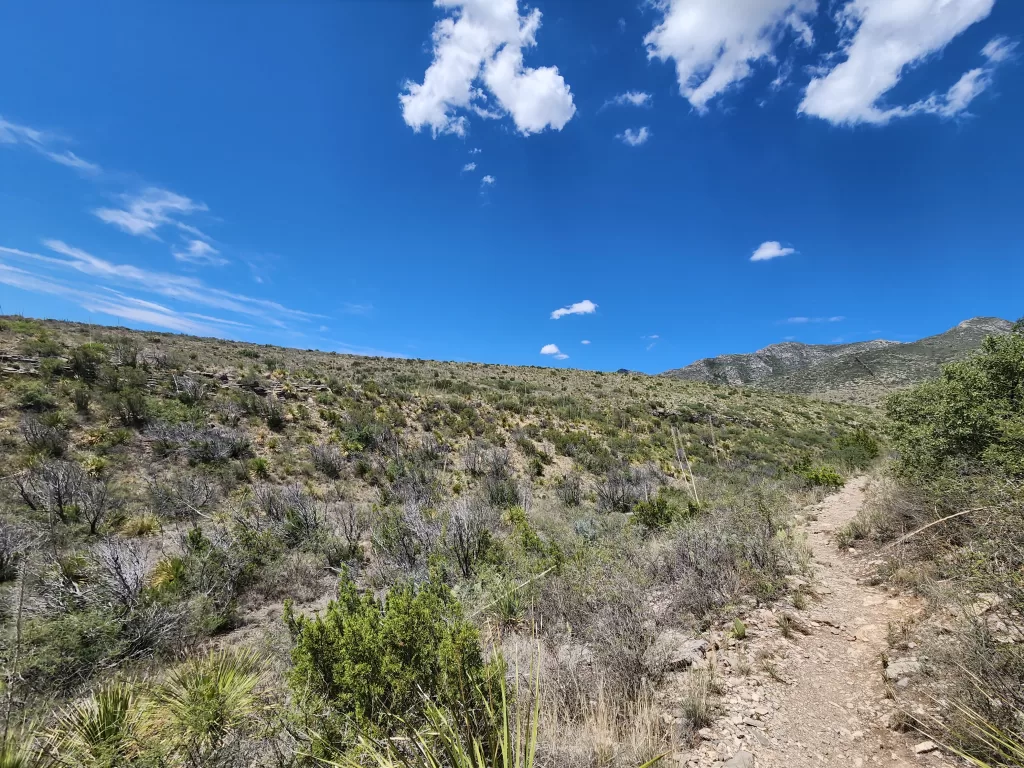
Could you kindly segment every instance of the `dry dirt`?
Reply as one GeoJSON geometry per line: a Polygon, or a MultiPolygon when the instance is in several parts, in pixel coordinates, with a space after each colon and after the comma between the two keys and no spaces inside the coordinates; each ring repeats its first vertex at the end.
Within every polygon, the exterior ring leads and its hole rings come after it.
{"type": "Polygon", "coordinates": [[[927,740],[918,732],[899,733],[887,727],[894,709],[883,673],[883,654],[893,659],[912,657],[914,651],[891,651],[887,641],[888,626],[922,609],[912,598],[890,594],[866,582],[870,564],[857,553],[839,551],[832,534],[855,516],[864,503],[868,478],[857,478],[826,500],[805,510],[805,532],[814,557],[814,576],[804,589],[814,595],[802,609],[755,610],[747,617],[748,637],[739,642],[722,634],[717,640],[719,650],[708,657],[721,683],[720,719],[702,732],[702,743],[693,752],[676,754],[677,763],[692,766],[726,766],[738,768],[806,768],[821,766],[953,766],[953,761],[937,752],[915,754],[915,746],[927,740]],[[784,639],[777,620],[784,611],[796,619],[803,631],[784,639]]]}

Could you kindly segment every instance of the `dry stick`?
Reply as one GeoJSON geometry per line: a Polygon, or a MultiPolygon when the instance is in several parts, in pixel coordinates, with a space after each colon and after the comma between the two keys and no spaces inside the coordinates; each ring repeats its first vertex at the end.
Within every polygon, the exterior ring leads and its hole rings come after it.
{"type": "Polygon", "coordinates": [[[883,549],[895,546],[904,542],[914,536],[934,526],[949,520],[971,513],[988,509],[988,507],[982,507],[962,511],[934,521],[904,536],[897,540],[886,545],[883,549]]]}
{"type": "Polygon", "coordinates": [[[685,461],[686,469],[686,474],[684,474],[684,479],[688,475],[691,488],[695,503],[699,505],[699,501],[695,481],[690,463],[681,440],[678,435],[674,426],[672,432],[676,449],[677,459],[681,472],[683,469],[683,461],[685,461]]]}
{"type": "Polygon", "coordinates": [[[16,618],[16,636],[14,653],[10,669],[7,678],[7,685],[2,743],[6,745],[8,738],[13,705],[15,682],[17,677],[20,658],[22,634],[22,622],[25,593],[25,585],[27,578],[27,558],[22,556],[18,604],[16,618]]]}

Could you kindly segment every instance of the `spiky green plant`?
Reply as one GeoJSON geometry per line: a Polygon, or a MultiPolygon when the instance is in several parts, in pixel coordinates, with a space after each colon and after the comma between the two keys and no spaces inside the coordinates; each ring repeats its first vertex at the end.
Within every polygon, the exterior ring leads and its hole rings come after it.
{"type": "Polygon", "coordinates": [[[127,764],[141,752],[142,701],[138,683],[120,682],[102,688],[83,700],[62,710],[50,731],[49,740],[59,764],[89,768],[105,768],[127,764]]]}
{"type": "Polygon", "coordinates": [[[46,768],[53,764],[35,748],[32,739],[24,739],[21,735],[11,734],[7,739],[0,743],[0,768],[46,768]]]}
{"type": "MultiPolygon", "coordinates": [[[[453,714],[433,704],[426,705],[426,723],[406,737],[398,737],[388,740],[376,740],[364,735],[359,737],[359,749],[334,761],[321,761],[326,765],[336,768],[365,768],[367,763],[378,768],[535,768],[540,718],[539,672],[533,693],[533,705],[525,716],[516,714],[514,700],[519,696],[510,696],[504,678],[500,681],[500,703],[494,704],[485,696],[490,729],[482,736],[465,727],[453,714]]],[[[638,767],[651,768],[664,757],[659,756],[638,767]]]]}
{"type": "Polygon", "coordinates": [[[241,735],[252,722],[260,707],[261,701],[257,688],[263,678],[266,662],[262,655],[250,648],[238,651],[211,651],[207,656],[187,662],[179,667],[154,690],[150,719],[151,725],[162,747],[178,764],[190,766],[215,766],[223,759],[223,752],[233,738],[241,735]]]}
{"type": "MultiPolygon", "coordinates": [[[[973,745],[972,754],[955,746],[947,747],[953,752],[978,768],[1021,768],[1024,764],[1024,731],[1011,732],[993,723],[981,713],[969,705],[962,703],[952,703],[952,709],[960,723],[957,733],[953,734],[962,742],[967,742],[973,745]],[[982,751],[993,757],[982,758],[975,755],[982,751]]],[[[1014,720],[1024,724],[1024,711],[1013,708],[1014,720]]]]}

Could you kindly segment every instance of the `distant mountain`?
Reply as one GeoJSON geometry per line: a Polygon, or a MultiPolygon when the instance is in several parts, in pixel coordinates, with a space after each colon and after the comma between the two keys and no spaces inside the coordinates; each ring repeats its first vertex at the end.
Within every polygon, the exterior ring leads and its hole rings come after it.
{"type": "Polygon", "coordinates": [[[683,368],[660,374],[667,377],[739,386],[750,385],[775,391],[814,395],[828,399],[850,402],[876,402],[889,391],[938,376],[944,364],[964,358],[976,350],[987,335],[1008,333],[1013,324],[1000,318],[973,318],[944,333],[908,343],[879,340],[851,344],[811,345],[794,342],[776,344],[750,354],[734,354],[704,359],[683,368]]]}

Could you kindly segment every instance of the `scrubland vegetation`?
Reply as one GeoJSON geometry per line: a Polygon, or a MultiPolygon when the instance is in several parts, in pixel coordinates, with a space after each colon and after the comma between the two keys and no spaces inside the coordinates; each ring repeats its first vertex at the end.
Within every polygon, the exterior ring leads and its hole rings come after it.
{"type": "MultiPolygon", "coordinates": [[[[787,592],[786,576],[807,569],[807,550],[790,525],[789,511],[838,485],[878,456],[879,418],[870,410],[782,395],[627,374],[364,358],[16,318],[0,319],[0,475],[0,559],[4,727],[0,765],[153,766],[444,765],[641,765],[692,734],[708,715],[709,697],[695,695],[690,732],[673,732],[660,723],[652,697],[664,670],[653,648],[664,630],[696,633],[716,620],[732,621],[732,607],[775,601],[787,592]]],[[[911,448],[931,439],[908,427],[895,435],[908,476],[927,467],[918,516],[869,535],[898,531],[977,492],[1011,529],[1021,426],[983,444],[942,438],[943,455],[911,448]]],[[[971,542],[1003,547],[1020,529],[996,536],[982,518],[963,516],[959,545],[948,550],[1000,593],[1011,587],[1016,560],[990,566],[971,542]]],[[[896,422],[911,424],[936,397],[926,393],[896,399],[889,408],[896,422]]]]}
{"type": "Polygon", "coordinates": [[[1010,335],[988,337],[979,353],[967,361],[947,365],[941,378],[891,396],[885,405],[894,457],[887,481],[872,506],[843,532],[844,543],[861,546],[865,539],[884,546],[882,577],[902,589],[913,590],[928,598],[929,609],[918,625],[889,628],[892,648],[905,651],[911,641],[923,645],[919,653],[929,661],[928,676],[901,695],[915,725],[979,765],[1024,766],[1024,485],[1024,323],[1018,322],[1010,335]]]}

